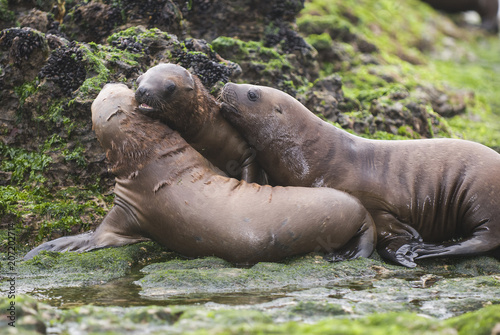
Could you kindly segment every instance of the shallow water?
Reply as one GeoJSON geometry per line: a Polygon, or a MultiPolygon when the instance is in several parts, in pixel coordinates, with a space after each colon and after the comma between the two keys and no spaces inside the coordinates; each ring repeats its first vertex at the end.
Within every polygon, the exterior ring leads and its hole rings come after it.
{"type": "Polygon", "coordinates": [[[202,305],[208,303],[222,304],[231,306],[242,305],[252,305],[266,303],[287,296],[287,292],[271,292],[267,291],[224,293],[213,294],[209,293],[205,294],[194,294],[175,296],[165,299],[158,299],[146,298],[140,295],[141,287],[133,283],[145,275],[137,272],[104,284],[98,285],[79,287],[65,287],[49,289],[37,289],[27,293],[40,301],[52,306],[62,309],[67,309],[91,304],[97,306],[117,306],[121,307],[140,306],[159,306],[182,305],[202,305]]]}
{"type": "MultiPolygon", "coordinates": [[[[418,271],[410,273],[371,276],[359,278],[339,278],[322,285],[290,285],[277,289],[257,289],[253,288],[243,291],[237,289],[233,292],[191,292],[183,294],[163,295],[157,297],[141,295],[141,287],[135,283],[145,275],[137,270],[126,276],[103,284],[75,287],[64,287],[48,289],[36,289],[28,293],[40,301],[60,309],[68,309],[84,305],[129,307],[138,306],[197,306],[210,309],[228,308],[265,310],[278,315],[297,312],[304,303],[311,309],[318,310],[316,314],[329,313],[360,315],[370,314],[377,311],[382,312],[399,311],[415,312],[443,319],[481,308],[486,304],[500,304],[500,291],[495,296],[493,286],[500,285],[500,279],[487,284],[488,277],[472,277],[453,273],[442,275],[428,274],[418,271]],[[339,311],[331,311],[332,306],[339,311]]],[[[309,315],[300,315],[304,319],[310,319],[309,315]]]]}

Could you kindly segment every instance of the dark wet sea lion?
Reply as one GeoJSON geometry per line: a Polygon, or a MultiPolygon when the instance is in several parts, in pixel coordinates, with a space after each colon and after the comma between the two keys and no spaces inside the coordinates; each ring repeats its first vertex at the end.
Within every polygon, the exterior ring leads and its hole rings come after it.
{"type": "Polygon", "coordinates": [[[60,238],[43,244],[29,252],[25,258],[31,258],[41,250],[64,251],[86,251],[98,248],[123,245],[151,239],[174,251],[189,257],[214,255],[236,263],[252,263],[260,261],[274,261],[289,256],[316,251],[330,252],[333,261],[363,256],[368,257],[374,249],[376,231],[371,217],[358,200],[346,193],[327,188],[274,187],[248,183],[219,175],[212,170],[212,165],[187,143],[180,135],[163,124],[135,111],[137,105],[132,91],[122,84],[107,84],[92,104],[92,119],[95,132],[112,166],[112,172],[116,175],[115,204],[95,232],[60,238]]]}
{"type": "Polygon", "coordinates": [[[467,11],[476,11],[480,15],[482,22],[482,28],[492,32],[498,32],[498,20],[497,16],[499,7],[498,0],[422,0],[437,9],[452,13],[455,13],[467,11]]]}
{"type": "Polygon", "coordinates": [[[378,236],[377,249],[382,256],[403,265],[411,267],[415,266],[414,259],[441,256],[481,254],[500,248],[500,154],[481,144],[458,139],[437,139],[394,141],[371,140],[360,138],[321,120],[295,99],[287,94],[273,88],[250,85],[240,85],[228,83],[224,88],[222,94],[224,100],[222,113],[257,150],[257,160],[270,176],[280,185],[305,186],[325,186],[344,191],[358,198],[371,214],[377,227],[378,236]]]}
{"type": "Polygon", "coordinates": [[[257,182],[262,184],[266,182],[265,175],[254,159],[255,153],[241,136],[220,114],[220,105],[213,96],[211,96],[197,77],[192,75],[184,68],[175,64],[160,64],[151,68],[137,79],[136,99],[140,105],[139,110],[149,116],[160,120],[179,132],[186,141],[206,158],[229,176],[244,180],[248,182],[257,182]]]}

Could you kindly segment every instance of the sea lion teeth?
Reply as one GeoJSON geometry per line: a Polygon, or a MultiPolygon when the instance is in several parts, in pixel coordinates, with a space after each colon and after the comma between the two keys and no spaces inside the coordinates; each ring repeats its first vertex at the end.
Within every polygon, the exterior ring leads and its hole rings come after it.
{"type": "Polygon", "coordinates": [[[144,103],[141,103],[138,108],[143,111],[153,111],[154,109],[154,108],[144,103]]]}

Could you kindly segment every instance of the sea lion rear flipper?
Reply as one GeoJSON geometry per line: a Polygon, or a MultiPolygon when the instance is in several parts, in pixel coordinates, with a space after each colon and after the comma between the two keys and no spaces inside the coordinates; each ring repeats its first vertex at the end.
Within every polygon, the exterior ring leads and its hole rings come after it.
{"type": "Polygon", "coordinates": [[[377,211],[371,213],[375,222],[377,229],[378,240],[377,245],[377,251],[381,257],[401,265],[412,268],[416,266],[415,260],[418,254],[414,250],[423,240],[419,233],[411,226],[400,221],[391,213],[384,211],[377,211]]]}
{"type": "Polygon", "coordinates": [[[23,260],[31,259],[43,250],[61,252],[71,251],[72,252],[83,252],[108,247],[117,247],[149,240],[149,238],[135,234],[130,234],[136,222],[135,217],[122,207],[115,205],[106,216],[95,232],[88,232],[73,236],[67,236],[46,242],[28,252],[24,257],[23,260]]]}
{"type": "Polygon", "coordinates": [[[418,255],[416,259],[447,256],[462,256],[484,254],[493,250],[493,256],[500,251],[500,242],[491,229],[477,229],[471,237],[463,239],[457,242],[431,243],[420,243],[415,245],[414,250],[418,255]],[[495,252],[495,244],[497,250],[495,252]]]}

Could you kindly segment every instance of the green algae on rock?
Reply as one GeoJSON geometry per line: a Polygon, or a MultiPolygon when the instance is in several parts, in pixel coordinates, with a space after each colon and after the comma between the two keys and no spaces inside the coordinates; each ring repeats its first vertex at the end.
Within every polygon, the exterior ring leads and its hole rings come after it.
{"type": "MultiPolygon", "coordinates": [[[[478,141],[491,147],[498,148],[498,117],[491,113],[488,104],[498,107],[497,98],[488,92],[492,82],[497,82],[496,71],[491,68],[496,61],[493,57],[495,47],[485,47],[485,43],[495,45],[489,37],[481,36],[482,42],[475,42],[481,34],[456,27],[450,19],[444,17],[419,0],[395,4],[390,1],[330,1],[316,0],[307,2],[297,21],[299,29],[310,43],[318,49],[321,69],[327,74],[337,71],[343,81],[345,98],[360,103],[347,105],[354,111],[378,111],[379,100],[389,98],[391,105],[398,100],[390,97],[391,87],[402,87],[408,91],[410,103],[446,117],[461,114],[450,120],[433,117],[428,118],[428,123],[433,125],[433,131],[420,133],[413,124],[403,124],[411,130],[402,132],[400,126],[382,130],[393,135],[403,135],[410,138],[439,136],[443,137],[456,136],[478,141]],[[489,103],[485,105],[483,97],[473,94],[472,90],[477,93],[487,94],[489,103]],[[478,114],[484,120],[490,120],[486,125],[474,121],[478,114]],[[366,48],[364,41],[368,41],[376,48],[366,48]],[[461,70],[456,70],[459,61],[461,70]],[[482,62],[476,65],[480,56],[482,62]],[[349,44],[349,49],[341,46],[349,44]],[[482,79],[474,76],[479,73],[482,79]],[[356,52],[349,53],[350,48],[356,52]]],[[[343,127],[354,129],[358,133],[367,132],[367,137],[380,138],[380,129],[368,125],[371,121],[371,113],[349,115],[347,121],[340,122],[343,127]]],[[[382,123],[391,122],[389,117],[383,119],[382,123]]]]}
{"type": "MultiPolygon", "coordinates": [[[[311,311],[299,306],[305,304],[313,309],[324,310],[326,314],[359,316],[377,312],[416,312],[440,318],[446,318],[490,304],[500,304],[500,296],[496,293],[500,284],[496,275],[500,274],[500,262],[488,257],[461,260],[449,259],[444,263],[440,261],[424,261],[418,268],[409,269],[387,264],[377,259],[359,259],[338,263],[327,263],[321,257],[305,256],[291,259],[283,263],[259,263],[249,268],[236,268],[225,262],[216,258],[207,258],[189,261],[172,259],[164,263],[148,265],[140,271],[147,273],[145,277],[135,282],[142,287],[141,296],[147,299],[180,301],[195,297],[201,301],[212,298],[221,302],[213,306],[227,307],[222,297],[229,294],[254,295],[262,295],[265,291],[270,296],[275,296],[274,301],[255,300],[252,308],[267,311],[278,318],[307,317],[311,311]]],[[[250,308],[244,306],[238,308],[250,308]]]]}
{"type": "Polygon", "coordinates": [[[294,96],[297,96],[298,87],[308,87],[310,82],[318,78],[319,74],[317,64],[314,58],[316,51],[309,46],[303,48],[304,51],[298,54],[292,53],[287,53],[282,50],[265,46],[264,43],[255,41],[244,41],[234,38],[221,36],[211,42],[213,49],[223,57],[239,64],[244,74],[245,82],[251,82],[262,85],[276,87],[294,96]]]}
{"type": "MultiPolygon", "coordinates": [[[[104,283],[123,276],[130,272],[131,268],[152,260],[163,259],[169,255],[163,249],[153,242],[147,242],[119,248],[113,248],[103,249],[92,252],[80,254],[69,252],[62,253],[44,252],[30,260],[17,263],[17,288],[19,293],[31,292],[41,288],[46,289],[57,287],[68,287],[92,285],[98,283],[104,283]]],[[[6,259],[6,254],[2,254],[2,264],[0,270],[3,275],[8,272],[3,264],[6,259]]]]}
{"type": "MultiPolygon", "coordinates": [[[[20,295],[16,297],[19,310],[16,328],[24,334],[35,334],[44,333],[47,328],[56,329],[63,334],[78,333],[104,333],[109,334],[138,333],[163,334],[167,332],[173,334],[261,334],[265,333],[282,334],[362,334],[366,333],[386,335],[409,334],[472,334],[486,335],[493,334],[500,321],[500,306],[490,306],[443,321],[413,313],[378,313],[354,319],[348,318],[327,318],[317,321],[306,323],[295,321],[287,321],[275,322],[265,311],[247,310],[212,309],[201,307],[116,307],[107,307],[85,306],[64,310],[53,309],[28,297],[20,295]]],[[[7,334],[18,334],[8,327],[3,318],[0,325],[7,330],[7,334]]],[[[10,303],[3,296],[0,305],[4,309],[10,303]]]]}

